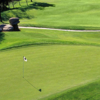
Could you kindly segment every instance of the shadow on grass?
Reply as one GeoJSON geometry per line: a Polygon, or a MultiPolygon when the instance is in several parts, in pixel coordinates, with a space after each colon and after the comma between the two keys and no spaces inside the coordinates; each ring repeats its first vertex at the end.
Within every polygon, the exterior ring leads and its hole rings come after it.
{"type": "Polygon", "coordinates": [[[38,9],[41,10],[42,10],[46,7],[55,7],[55,5],[53,4],[46,3],[38,2],[34,2],[34,3],[29,5],[26,7],[17,8],[21,10],[21,11],[25,11],[31,9],[37,9],[38,11],[38,9]]]}
{"type": "Polygon", "coordinates": [[[32,87],[41,92],[42,90],[43,89],[39,89],[37,88],[26,79],[24,78],[26,82],[28,82],[32,87]]]}
{"type": "Polygon", "coordinates": [[[0,43],[4,40],[5,34],[2,32],[0,32],[0,43]]]}
{"type": "MultiPolygon", "coordinates": [[[[12,8],[8,8],[2,11],[2,17],[1,15],[2,19],[2,20],[6,21],[7,20],[11,17],[13,16],[8,16],[8,12],[5,11],[8,11],[14,15],[19,18],[26,18],[30,19],[31,17],[25,12],[28,10],[34,9],[39,10],[43,10],[47,7],[56,7],[54,6],[56,5],[47,3],[39,2],[32,2],[34,3],[27,5],[29,6],[23,6],[12,8]],[[3,13],[4,12],[6,13],[3,13]]],[[[32,15],[32,17],[33,17],[33,16],[32,15]]]]}
{"type": "Polygon", "coordinates": [[[30,4],[33,5],[35,7],[43,7],[41,8],[50,7],[55,7],[55,5],[53,4],[45,3],[37,2],[32,3],[34,4],[30,4]]]}
{"type": "Polygon", "coordinates": [[[40,2],[34,2],[34,3],[27,6],[21,6],[21,7],[9,8],[5,9],[1,12],[9,10],[18,9],[24,12],[27,10],[32,9],[38,9],[42,10],[46,7],[55,7],[55,4],[52,4],[40,2]]]}
{"type": "Polygon", "coordinates": [[[34,46],[32,45],[36,46],[38,46],[42,45],[40,46],[45,45],[52,45],[53,44],[53,45],[57,43],[29,43],[31,44],[24,44],[18,45],[10,46],[0,49],[0,51],[9,50],[19,48],[30,46],[34,46]]]}
{"type": "MultiPolygon", "coordinates": [[[[100,27],[96,27],[88,26],[62,26],[64,25],[56,27],[54,28],[63,29],[76,30],[100,30],[100,27]]],[[[55,27],[49,26],[53,28],[55,27]]]]}

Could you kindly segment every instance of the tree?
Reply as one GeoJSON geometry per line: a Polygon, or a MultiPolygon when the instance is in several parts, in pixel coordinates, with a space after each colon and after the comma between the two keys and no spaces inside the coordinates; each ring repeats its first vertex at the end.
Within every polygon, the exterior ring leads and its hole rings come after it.
{"type": "MultiPolygon", "coordinates": [[[[6,6],[9,6],[9,3],[12,3],[14,9],[14,1],[18,2],[19,1],[21,0],[0,0],[0,20],[2,23],[1,12],[2,12],[6,10],[8,10],[10,9],[6,6]]],[[[20,2],[19,3],[20,5],[20,2]]]]}
{"type": "Polygon", "coordinates": [[[0,0],[0,6],[1,10],[6,10],[7,8],[8,5],[9,7],[9,3],[12,3],[14,9],[14,2],[16,1],[17,2],[21,0],[0,0]]]}
{"type": "MultiPolygon", "coordinates": [[[[20,1],[22,0],[0,0],[0,20],[2,23],[1,12],[8,10],[9,10],[9,7],[8,7],[11,2],[12,4],[14,9],[14,6],[15,2],[19,2],[20,7],[21,6],[20,1]]],[[[28,0],[25,0],[27,4],[28,6],[28,0]]],[[[31,1],[32,3],[32,0],[31,1]]]]}

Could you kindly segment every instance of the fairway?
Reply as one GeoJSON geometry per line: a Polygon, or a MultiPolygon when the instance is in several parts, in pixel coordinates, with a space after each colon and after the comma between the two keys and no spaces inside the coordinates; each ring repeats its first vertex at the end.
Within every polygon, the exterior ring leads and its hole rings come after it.
{"type": "MultiPolygon", "coordinates": [[[[9,24],[9,18],[14,17],[18,17],[20,21],[19,25],[20,31],[4,31],[0,32],[0,100],[99,100],[100,98],[100,39],[100,0],[59,0],[16,0],[12,0],[9,5],[4,4],[6,0],[3,0],[1,6],[1,14],[0,18],[4,21],[0,23],[1,24],[9,24]],[[24,61],[23,56],[27,58],[27,62],[24,61]],[[37,28],[26,29],[29,27],[35,27],[37,28]],[[24,29],[20,27],[23,26],[28,27],[24,29]],[[8,8],[9,9],[5,9],[2,12],[2,8],[8,8]]],[[[18,25],[13,25],[16,27],[18,25]]]]}
{"type": "Polygon", "coordinates": [[[35,46],[21,47],[16,49],[12,49],[0,51],[0,99],[3,100],[35,100],[43,98],[51,95],[57,93],[61,92],[67,89],[72,89],[70,88],[78,87],[81,85],[87,84],[99,79],[100,77],[100,63],[99,65],[100,59],[100,47],[94,46],[89,46],[61,45],[33,45],[35,46]],[[25,78],[23,78],[23,56],[27,57],[28,62],[24,62],[25,71],[24,76],[25,74],[25,78]],[[40,91],[36,90],[41,88],[43,92],[38,92],[40,91]]]}
{"type": "MultiPolygon", "coordinates": [[[[25,0],[21,0],[21,5],[20,7],[19,3],[15,4],[14,8],[18,7],[18,9],[9,10],[4,12],[2,12],[2,18],[8,22],[5,23],[10,23],[7,20],[11,17],[16,17],[20,18],[20,25],[23,26],[29,26],[46,27],[58,28],[69,29],[84,29],[82,30],[90,29],[97,30],[95,29],[100,29],[100,0],[81,0],[33,0],[33,2],[30,2],[30,0],[26,0],[28,1],[28,4],[33,4],[27,6],[25,0]],[[45,5],[46,4],[52,4],[55,6],[48,6],[44,7],[45,5]],[[41,5],[42,3],[42,6],[39,6],[39,4],[41,5]],[[37,2],[37,6],[36,4],[37,2]]],[[[11,3],[10,7],[13,7],[11,3]]]]}

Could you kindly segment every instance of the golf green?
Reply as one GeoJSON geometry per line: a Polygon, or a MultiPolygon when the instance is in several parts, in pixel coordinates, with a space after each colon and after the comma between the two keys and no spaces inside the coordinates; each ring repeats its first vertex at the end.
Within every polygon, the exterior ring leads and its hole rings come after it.
{"type": "Polygon", "coordinates": [[[99,65],[100,57],[100,47],[92,46],[85,46],[65,45],[42,45],[38,46],[34,45],[36,46],[22,47],[15,49],[6,50],[0,51],[0,99],[3,100],[35,100],[46,97],[53,94],[60,92],[64,90],[89,83],[99,79],[100,75],[99,65]],[[23,62],[23,56],[25,56],[26,57],[28,61],[27,62],[23,62]],[[23,63],[24,65],[24,79],[23,76],[23,63]],[[39,89],[43,89],[40,93],[39,89]]]}

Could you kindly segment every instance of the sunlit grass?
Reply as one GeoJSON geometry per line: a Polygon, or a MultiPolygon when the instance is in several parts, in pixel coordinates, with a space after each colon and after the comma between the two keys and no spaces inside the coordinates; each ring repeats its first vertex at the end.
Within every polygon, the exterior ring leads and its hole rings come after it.
{"type": "Polygon", "coordinates": [[[4,39],[2,40],[0,45],[0,49],[13,48],[13,47],[26,46],[30,45],[45,44],[67,44],[71,45],[69,44],[74,45],[72,44],[77,45],[89,45],[100,46],[100,41],[99,36],[100,38],[100,33],[98,32],[67,32],[63,31],[51,30],[46,30],[30,29],[21,29],[21,31],[17,32],[5,32],[1,33],[5,35],[4,36],[0,38],[4,39]]]}
{"type": "Polygon", "coordinates": [[[32,45],[34,46],[23,47],[16,49],[15,49],[0,51],[0,96],[1,100],[35,100],[49,96],[53,94],[62,92],[62,91],[70,88],[71,89],[75,88],[77,86],[84,85],[99,79],[100,77],[100,69],[99,71],[100,63],[99,65],[100,57],[100,48],[98,47],[92,46],[88,46],[62,45],[50,45],[42,46],[32,45]],[[23,56],[27,57],[28,62],[24,62],[24,74],[25,80],[23,77],[23,56]],[[42,92],[39,92],[38,89],[42,88],[42,92]]]}
{"type": "MultiPolygon", "coordinates": [[[[35,8],[29,5],[27,7],[27,3],[23,0],[21,1],[21,6],[18,5],[20,4],[16,4],[15,7],[19,7],[19,9],[15,10],[9,11],[2,13],[2,15],[4,19],[8,19],[10,17],[14,17],[16,16],[20,18],[20,25],[23,26],[30,26],[47,27],[59,28],[70,29],[100,29],[100,17],[99,19],[100,13],[100,2],[99,0],[93,1],[88,0],[90,1],[83,0],[79,1],[71,0],[49,0],[51,1],[43,0],[36,0],[32,2],[28,1],[29,4],[31,4],[35,2],[42,3],[54,4],[56,6],[52,7],[42,7],[38,6],[35,8]],[[24,12],[22,9],[23,7],[25,10],[24,12]]],[[[8,24],[8,21],[7,22],[8,24]]]]}

